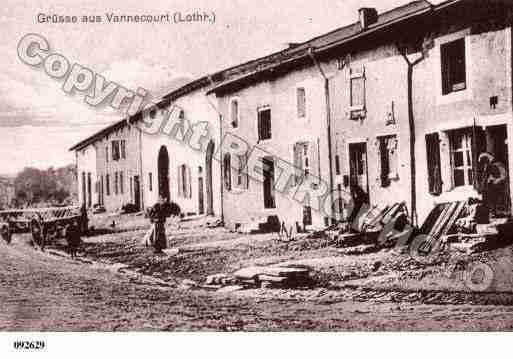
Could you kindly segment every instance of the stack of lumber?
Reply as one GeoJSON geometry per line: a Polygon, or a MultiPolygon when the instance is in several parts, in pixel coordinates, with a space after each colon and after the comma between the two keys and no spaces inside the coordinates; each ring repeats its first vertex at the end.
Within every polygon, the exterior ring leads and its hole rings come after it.
{"type": "Polygon", "coordinates": [[[250,284],[259,285],[263,287],[271,287],[290,288],[307,286],[310,281],[310,270],[308,267],[292,266],[255,266],[241,269],[232,274],[233,276],[243,283],[250,284]]]}
{"type": "Polygon", "coordinates": [[[442,240],[443,238],[452,233],[456,222],[461,216],[468,204],[468,201],[456,201],[437,204],[429,214],[420,229],[420,233],[427,235],[428,239],[426,242],[427,247],[433,248],[437,242],[442,240]]]}

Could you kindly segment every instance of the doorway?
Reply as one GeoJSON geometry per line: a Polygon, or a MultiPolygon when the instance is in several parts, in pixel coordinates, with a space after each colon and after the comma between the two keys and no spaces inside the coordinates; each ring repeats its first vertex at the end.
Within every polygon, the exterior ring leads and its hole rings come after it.
{"type": "Polygon", "coordinates": [[[212,161],[215,147],[214,142],[210,140],[207,147],[206,154],[205,173],[206,189],[207,215],[214,215],[213,203],[212,170],[212,161]]]}
{"type": "Polygon", "coordinates": [[[142,210],[141,209],[141,205],[140,188],[140,181],[139,176],[135,176],[133,177],[134,195],[134,203],[138,211],[142,210]]]}
{"type": "Polygon", "coordinates": [[[349,151],[350,179],[356,183],[369,195],[368,178],[367,151],[367,145],[364,141],[359,143],[349,143],[349,151]]]}
{"type": "Polygon", "coordinates": [[[205,210],[204,205],[204,185],[202,173],[202,169],[201,165],[198,169],[198,212],[200,215],[204,214],[205,210]]]}
{"type": "Polygon", "coordinates": [[[166,146],[161,146],[158,156],[158,191],[159,197],[162,197],[170,201],[169,177],[169,157],[168,152],[166,146]]]}
{"type": "Polygon", "coordinates": [[[272,208],[276,208],[274,188],[274,184],[275,180],[274,175],[275,170],[274,167],[274,161],[272,157],[262,157],[263,167],[262,166],[264,180],[263,181],[263,188],[264,208],[268,209],[272,208]]]}

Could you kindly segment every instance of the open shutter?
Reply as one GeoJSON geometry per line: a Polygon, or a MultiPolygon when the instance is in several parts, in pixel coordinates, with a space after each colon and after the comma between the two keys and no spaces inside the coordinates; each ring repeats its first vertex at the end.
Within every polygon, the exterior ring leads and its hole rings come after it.
{"type": "Polygon", "coordinates": [[[244,155],[243,157],[242,170],[242,184],[244,189],[248,189],[249,187],[249,174],[247,169],[248,155],[244,155]]]}
{"type": "Polygon", "coordinates": [[[308,150],[309,164],[310,174],[317,177],[321,178],[320,162],[319,155],[320,157],[318,141],[314,140],[315,141],[311,141],[308,145],[308,150]]]}
{"type": "Polygon", "coordinates": [[[394,136],[389,139],[388,143],[389,159],[389,177],[394,179],[398,179],[399,178],[398,159],[398,140],[396,136],[394,136]]]}
{"type": "Polygon", "coordinates": [[[428,188],[430,193],[434,195],[439,195],[442,191],[441,161],[440,146],[440,141],[438,133],[433,133],[431,134],[427,134],[426,137],[427,170],[428,174],[428,188]]]}
{"type": "Polygon", "coordinates": [[[450,145],[449,134],[446,132],[439,132],[438,135],[439,135],[440,161],[440,170],[442,185],[442,191],[450,191],[452,188],[452,180],[450,150],[450,145]]]}
{"type": "Polygon", "coordinates": [[[303,169],[302,156],[303,146],[305,146],[301,143],[296,143],[293,147],[293,164],[296,173],[294,177],[294,184],[298,186],[300,182],[303,175],[304,167],[303,169]]]}

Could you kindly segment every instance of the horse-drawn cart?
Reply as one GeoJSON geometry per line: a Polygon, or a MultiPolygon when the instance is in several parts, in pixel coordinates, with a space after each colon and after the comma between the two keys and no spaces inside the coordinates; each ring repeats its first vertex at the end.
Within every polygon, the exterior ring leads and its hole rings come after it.
{"type": "Polygon", "coordinates": [[[76,222],[81,233],[86,230],[87,222],[87,212],[78,206],[70,206],[68,207],[59,207],[41,208],[19,209],[0,211],[0,225],[2,237],[9,243],[11,238],[12,233],[26,233],[28,232],[32,234],[33,241],[41,247],[50,241],[60,236],[67,225],[76,222]]]}

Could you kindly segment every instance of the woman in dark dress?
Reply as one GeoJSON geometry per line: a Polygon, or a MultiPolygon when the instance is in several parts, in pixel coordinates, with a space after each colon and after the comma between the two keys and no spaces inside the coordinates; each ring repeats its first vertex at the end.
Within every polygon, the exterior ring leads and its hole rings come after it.
{"type": "Polygon", "coordinates": [[[165,226],[166,218],[170,216],[170,205],[166,198],[160,197],[158,202],[153,206],[150,212],[150,218],[152,223],[154,223],[154,239],[153,243],[154,245],[155,253],[161,253],[163,249],[167,248],[167,240],[165,230],[165,226]]]}

